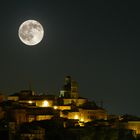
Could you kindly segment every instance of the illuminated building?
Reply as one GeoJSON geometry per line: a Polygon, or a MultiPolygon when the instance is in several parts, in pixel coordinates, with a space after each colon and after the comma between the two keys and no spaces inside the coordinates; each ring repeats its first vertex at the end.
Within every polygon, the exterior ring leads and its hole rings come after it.
{"type": "MultiPolygon", "coordinates": [[[[12,95],[8,97],[8,100],[11,101],[17,102],[23,106],[26,106],[25,112],[23,113],[27,115],[20,116],[20,114],[24,114],[22,113],[17,114],[17,112],[15,116],[17,120],[17,123],[24,122],[31,122],[37,120],[48,120],[54,117],[60,117],[70,119],[77,120],[80,122],[87,122],[92,121],[98,119],[106,119],[107,117],[107,113],[103,108],[99,108],[95,103],[91,102],[90,102],[85,98],[79,96],[78,87],[78,83],[69,76],[66,76],[64,81],[64,85],[61,91],[59,96],[51,95],[38,95],[34,92],[30,90],[23,90],[20,92],[12,95]],[[21,116],[22,120],[18,120],[21,116]]],[[[20,110],[21,109],[17,110],[20,111],[20,110]]]]}
{"type": "Polygon", "coordinates": [[[59,97],[63,99],[63,101],[64,105],[68,105],[74,102],[77,106],[81,105],[87,101],[87,99],[85,98],[80,97],[78,91],[78,85],[76,81],[72,80],[70,76],[66,76],[65,79],[64,85],[61,91],[60,90],[60,94],[59,97]]]}
{"type": "Polygon", "coordinates": [[[81,118],[82,121],[85,122],[89,122],[95,120],[106,120],[107,118],[107,112],[103,109],[79,109],[80,114],[81,118]]]}
{"type": "Polygon", "coordinates": [[[52,117],[59,116],[59,112],[56,111],[52,108],[49,107],[45,108],[32,108],[28,109],[27,115],[28,121],[27,122],[37,121],[44,120],[50,120],[52,117]]]}
{"type": "Polygon", "coordinates": [[[53,106],[53,100],[36,100],[36,106],[39,107],[48,107],[53,106]]]}
{"type": "Polygon", "coordinates": [[[140,121],[129,121],[127,122],[122,122],[121,124],[123,127],[124,128],[128,129],[133,130],[137,133],[135,134],[140,134],[140,121]]]}
{"type": "Polygon", "coordinates": [[[75,111],[76,112],[72,111],[68,113],[68,119],[69,119],[79,120],[80,118],[80,114],[78,110],[77,112],[75,111]]]}
{"type": "MultiPolygon", "coordinates": [[[[60,93],[58,96],[56,95],[37,94],[34,92],[30,90],[23,90],[18,93],[8,96],[7,106],[4,106],[4,110],[1,106],[0,108],[0,118],[3,118],[4,116],[17,126],[19,126],[25,123],[40,123],[49,122],[48,125],[51,121],[52,124],[56,123],[56,125],[66,128],[68,127],[72,127],[79,126],[76,128],[87,126],[92,126],[90,127],[98,126],[109,127],[115,129],[119,129],[117,128],[131,130],[135,135],[140,134],[140,120],[132,120],[122,121],[122,118],[117,116],[111,115],[109,115],[105,109],[96,105],[97,104],[93,101],[89,101],[88,99],[81,97],[78,91],[78,83],[69,76],[66,76],[64,81],[64,85],[60,91],[60,93]]],[[[38,127],[36,131],[31,128],[32,132],[26,132],[20,133],[21,135],[20,136],[25,138],[27,137],[31,139],[36,138],[44,139],[43,138],[44,134],[44,130],[39,128],[38,127]]]]}
{"type": "Polygon", "coordinates": [[[16,94],[8,96],[8,100],[11,101],[18,101],[19,99],[18,95],[14,95],[16,94]]]}
{"type": "MultiPolygon", "coordinates": [[[[57,109],[62,111],[65,110],[71,110],[71,105],[59,105],[58,104],[57,109]]],[[[54,107],[56,107],[55,105],[54,107]]]]}

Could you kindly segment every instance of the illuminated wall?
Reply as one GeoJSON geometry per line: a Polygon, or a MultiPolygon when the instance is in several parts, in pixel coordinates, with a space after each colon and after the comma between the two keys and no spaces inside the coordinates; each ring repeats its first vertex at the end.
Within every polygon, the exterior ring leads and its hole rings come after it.
{"type": "Polygon", "coordinates": [[[85,109],[79,109],[80,115],[80,117],[81,121],[88,122],[92,121],[96,119],[102,119],[106,120],[107,119],[107,115],[106,111],[98,109],[97,110],[85,109]]]}
{"type": "Polygon", "coordinates": [[[71,106],[57,106],[56,110],[57,109],[62,110],[71,110],[71,106]]]}
{"type": "Polygon", "coordinates": [[[38,107],[49,107],[53,106],[53,102],[55,101],[51,100],[47,100],[43,99],[45,100],[21,100],[18,102],[22,103],[26,103],[32,105],[30,104],[34,104],[38,107]]]}
{"type": "Polygon", "coordinates": [[[140,134],[140,121],[130,121],[126,122],[121,122],[120,126],[121,124],[121,127],[128,129],[133,130],[137,133],[135,134],[140,134]]]}
{"type": "Polygon", "coordinates": [[[68,112],[67,118],[69,119],[73,119],[78,120],[80,119],[80,113],[78,112],[68,112]]]}
{"type": "Polygon", "coordinates": [[[36,104],[36,101],[34,100],[19,100],[19,103],[26,103],[30,105],[32,104],[36,104]]]}
{"type": "Polygon", "coordinates": [[[37,100],[36,102],[36,106],[39,107],[49,107],[53,106],[53,100],[37,100]]]}
{"type": "Polygon", "coordinates": [[[29,115],[28,118],[28,122],[36,121],[45,120],[49,120],[55,115],[48,115],[44,114],[42,115],[29,115]]]}
{"type": "Polygon", "coordinates": [[[37,115],[36,118],[37,121],[44,120],[49,120],[54,116],[52,115],[37,115]]]}
{"type": "Polygon", "coordinates": [[[66,99],[68,98],[65,99],[64,97],[63,101],[65,106],[66,105],[70,104],[74,101],[75,102],[77,106],[84,104],[86,101],[87,103],[87,99],[81,99],[83,98],[79,99],[74,99],[70,98],[72,99],[66,99]]]}
{"type": "Polygon", "coordinates": [[[17,96],[8,96],[8,100],[13,101],[18,101],[19,99],[19,97],[17,96]]]}

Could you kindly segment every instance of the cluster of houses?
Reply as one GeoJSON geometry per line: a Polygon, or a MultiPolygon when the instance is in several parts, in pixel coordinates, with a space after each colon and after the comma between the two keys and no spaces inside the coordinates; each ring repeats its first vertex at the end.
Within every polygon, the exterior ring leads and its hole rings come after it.
{"type": "MultiPolygon", "coordinates": [[[[32,123],[33,122],[57,120],[57,121],[62,122],[61,125],[65,128],[66,128],[71,125],[75,126],[83,127],[87,124],[91,122],[97,122],[99,123],[94,123],[91,125],[98,125],[102,123],[103,126],[103,124],[108,126],[110,125],[113,127],[120,126],[118,127],[129,129],[135,131],[135,133],[140,134],[140,123],[139,119],[137,119],[130,121],[127,120],[127,123],[118,123],[119,120],[119,122],[123,120],[123,118],[119,116],[113,116],[109,115],[105,109],[96,105],[96,103],[80,96],[78,90],[78,86],[77,82],[73,80],[70,76],[66,76],[64,82],[64,84],[61,91],[59,95],[40,94],[36,94],[34,91],[30,90],[23,90],[17,93],[12,94],[7,97],[7,100],[3,100],[3,95],[0,95],[0,131],[3,130],[2,126],[8,127],[11,131],[10,130],[11,135],[16,133],[17,126],[23,126],[23,124],[32,123]],[[114,121],[108,122],[111,120],[115,120],[113,124],[110,124],[114,121]],[[1,125],[4,124],[3,126],[1,125]],[[117,121],[117,125],[116,124],[117,121]]],[[[43,140],[44,134],[45,136],[45,131],[40,127],[36,125],[39,129],[33,130],[32,132],[36,133],[36,136],[38,133],[38,137],[43,140]]],[[[28,136],[27,134],[21,133],[22,137],[28,136]]]]}

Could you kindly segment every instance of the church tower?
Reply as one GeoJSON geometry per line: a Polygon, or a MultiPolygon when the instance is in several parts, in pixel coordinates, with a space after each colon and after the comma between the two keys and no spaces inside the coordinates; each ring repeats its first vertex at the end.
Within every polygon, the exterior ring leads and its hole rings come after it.
{"type": "Polygon", "coordinates": [[[60,92],[60,97],[68,98],[72,98],[77,99],[79,97],[78,92],[78,85],[76,81],[72,80],[70,76],[66,76],[65,78],[64,85],[61,91],[60,92]]]}

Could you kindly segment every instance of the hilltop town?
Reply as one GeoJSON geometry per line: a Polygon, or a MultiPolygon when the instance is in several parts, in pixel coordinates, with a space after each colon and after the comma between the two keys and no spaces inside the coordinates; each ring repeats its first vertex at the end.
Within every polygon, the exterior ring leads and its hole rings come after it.
{"type": "Polygon", "coordinates": [[[32,90],[22,90],[16,93],[9,95],[5,100],[5,96],[1,94],[0,97],[0,137],[4,139],[17,140],[63,140],[109,140],[136,140],[140,139],[140,118],[135,116],[127,115],[113,115],[109,114],[105,108],[96,104],[95,101],[91,101],[88,99],[80,96],[78,89],[78,83],[69,76],[66,76],[64,80],[64,84],[58,95],[42,94],[38,94],[32,90]]]}

